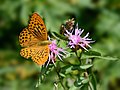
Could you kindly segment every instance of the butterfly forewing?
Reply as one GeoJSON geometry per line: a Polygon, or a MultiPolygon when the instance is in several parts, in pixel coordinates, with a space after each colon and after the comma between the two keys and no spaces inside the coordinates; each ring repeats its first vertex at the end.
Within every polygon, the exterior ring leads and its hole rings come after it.
{"type": "Polygon", "coordinates": [[[29,30],[33,35],[35,37],[42,41],[43,40],[47,40],[47,32],[46,27],[41,17],[36,13],[34,13],[31,17],[28,27],[29,30]]]}
{"type": "Polygon", "coordinates": [[[19,40],[21,46],[25,48],[21,49],[20,54],[23,57],[27,59],[31,57],[31,59],[39,65],[43,65],[47,60],[49,55],[49,48],[47,44],[43,45],[40,45],[39,43],[47,40],[47,31],[44,23],[42,19],[37,13],[33,13],[33,15],[31,16],[29,24],[27,28],[23,29],[24,30],[20,33],[19,40]]]}
{"type": "Polygon", "coordinates": [[[24,47],[30,46],[36,44],[39,40],[32,35],[28,30],[27,28],[24,28],[22,32],[20,33],[19,37],[19,41],[21,46],[24,47]]]}

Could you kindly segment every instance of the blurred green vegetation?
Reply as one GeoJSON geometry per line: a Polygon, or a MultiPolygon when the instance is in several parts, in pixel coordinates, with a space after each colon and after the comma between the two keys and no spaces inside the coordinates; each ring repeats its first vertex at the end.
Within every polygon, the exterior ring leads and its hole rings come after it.
{"type": "MultiPolygon", "coordinates": [[[[48,31],[54,31],[58,33],[59,31],[60,25],[70,18],[75,18],[76,22],[78,22],[80,27],[86,30],[84,31],[86,32],[90,32],[90,37],[92,37],[95,42],[92,46],[92,50],[94,50],[100,52],[103,56],[107,56],[116,57],[120,58],[120,4],[120,0],[0,0],[0,90],[22,90],[20,89],[27,90],[53,90],[54,88],[55,75],[54,72],[50,72],[49,74],[44,81],[42,85],[41,84],[38,88],[34,88],[38,80],[40,74],[39,72],[40,68],[34,63],[29,59],[29,60],[22,58],[19,54],[21,48],[19,44],[18,39],[19,34],[22,30],[24,28],[28,25],[29,16],[34,12],[38,13],[44,18],[46,26],[48,31]]],[[[120,90],[120,70],[119,72],[120,65],[120,61],[111,61],[99,59],[97,60],[98,59],[94,60],[94,64],[93,71],[95,75],[97,83],[97,90],[120,90]]],[[[76,88],[70,83],[67,85],[72,86],[70,90],[76,90],[76,88]]],[[[62,89],[59,85],[59,90],[63,90],[62,89]]],[[[68,81],[72,82],[70,81],[68,77],[68,81]]]]}

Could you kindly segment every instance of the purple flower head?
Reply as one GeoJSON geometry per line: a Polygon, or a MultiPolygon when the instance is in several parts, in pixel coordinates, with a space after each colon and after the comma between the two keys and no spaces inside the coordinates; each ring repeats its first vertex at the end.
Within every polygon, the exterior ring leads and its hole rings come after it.
{"type": "MultiPolygon", "coordinates": [[[[56,40],[52,40],[51,42],[53,42],[49,45],[50,51],[49,58],[47,63],[47,67],[48,65],[52,60],[53,63],[54,65],[57,57],[62,61],[62,57],[66,57],[65,56],[68,52],[61,48],[57,47],[56,40]]],[[[50,41],[50,38],[49,39],[50,41]]]]}
{"type": "Polygon", "coordinates": [[[84,37],[81,36],[84,30],[83,28],[83,30],[79,29],[78,28],[78,24],[77,24],[75,29],[72,30],[72,32],[69,32],[69,30],[66,30],[66,32],[65,36],[67,36],[69,41],[68,44],[69,47],[74,49],[75,48],[78,46],[86,50],[86,52],[87,50],[88,52],[87,47],[91,47],[90,48],[92,47],[88,44],[93,42],[95,41],[91,41],[93,40],[88,38],[89,34],[88,32],[84,37]]]}

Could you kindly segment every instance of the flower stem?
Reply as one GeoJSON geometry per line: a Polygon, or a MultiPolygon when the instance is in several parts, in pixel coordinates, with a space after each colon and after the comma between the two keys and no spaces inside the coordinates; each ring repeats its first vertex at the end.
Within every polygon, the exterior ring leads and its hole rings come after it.
{"type": "Polygon", "coordinates": [[[80,63],[81,66],[82,63],[81,58],[82,54],[83,53],[78,51],[80,50],[76,51],[75,52],[75,53],[80,63]]]}
{"type": "Polygon", "coordinates": [[[63,84],[62,81],[63,81],[56,67],[54,65],[55,69],[55,70],[59,79],[60,83],[64,90],[67,90],[63,84]]]}
{"type": "Polygon", "coordinates": [[[93,89],[91,85],[91,82],[89,82],[89,84],[90,90],[94,90],[93,89]]]}

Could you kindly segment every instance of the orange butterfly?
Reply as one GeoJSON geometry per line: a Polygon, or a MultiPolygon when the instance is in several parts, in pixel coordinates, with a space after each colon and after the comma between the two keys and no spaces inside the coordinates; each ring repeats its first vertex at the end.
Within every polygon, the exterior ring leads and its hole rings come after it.
{"type": "Polygon", "coordinates": [[[49,41],[47,41],[47,32],[46,27],[42,19],[37,13],[33,13],[32,17],[31,15],[30,21],[28,27],[23,29],[24,30],[20,33],[19,38],[19,40],[21,47],[25,47],[22,49],[21,48],[20,55],[23,57],[27,59],[31,57],[32,60],[39,65],[43,65],[47,60],[49,55],[49,51],[50,52],[48,44],[52,43],[49,41]]]}

